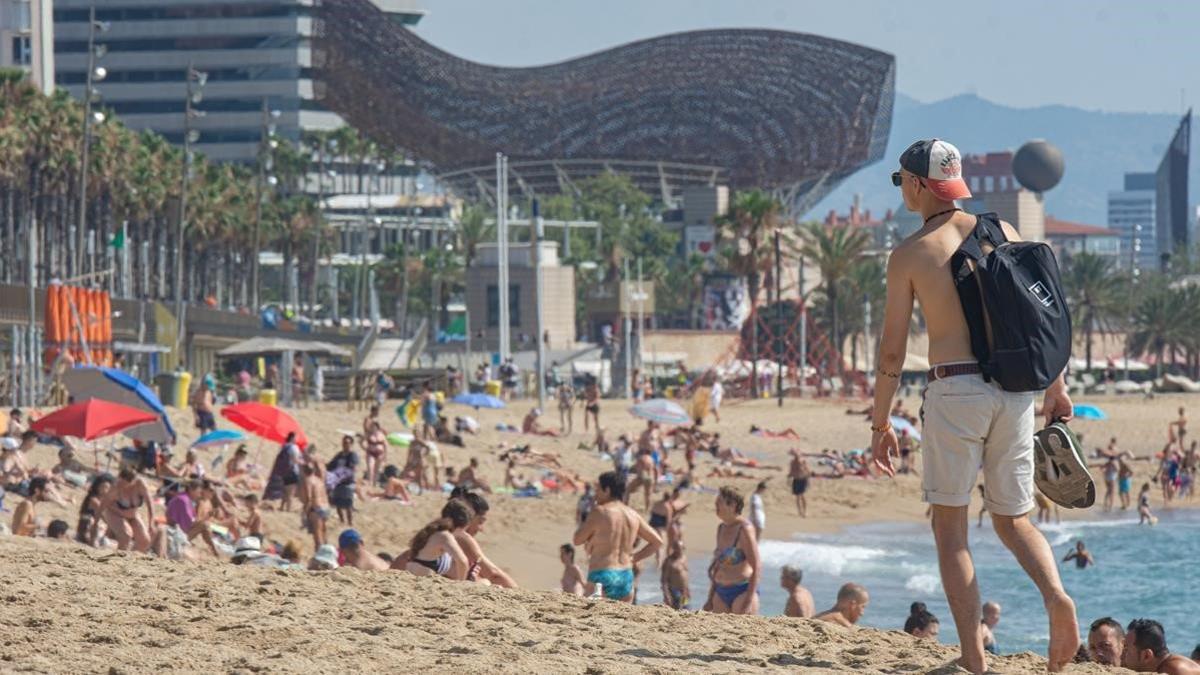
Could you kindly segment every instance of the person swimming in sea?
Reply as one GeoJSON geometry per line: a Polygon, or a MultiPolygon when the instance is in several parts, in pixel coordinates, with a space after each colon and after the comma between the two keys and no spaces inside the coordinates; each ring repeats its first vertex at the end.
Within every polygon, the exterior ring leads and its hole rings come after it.
{"type": "Polygon", "coordinates": [[[1063,558],[1063,562],[1068,562],[1074,559],[1077,569],[1083,569],[1096,564],[1094,556],[1087,550],[1084,542],[1080,539],[1076,545],[1075,549],[1071,551],[1063,558]]]}

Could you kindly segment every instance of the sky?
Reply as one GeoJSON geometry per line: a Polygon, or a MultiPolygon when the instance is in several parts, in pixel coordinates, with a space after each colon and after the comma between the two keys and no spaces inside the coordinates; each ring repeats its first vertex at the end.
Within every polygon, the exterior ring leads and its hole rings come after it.
{"type": "Polygon", "coordinates": [[[1104,111],[1180,113],[1200,97],[1200,4],[1192,0],[1025,0],[944,2],[929,0],[446,0],[416,0],[428,12],[416,29],[425,40],[458,56],[483,63],[507,66],[529,66],[559,61],[636,40],[686,30],[740,27],[791,30],[841,39],[892,53],[897,59],[897,90],[924,102],[934,101],[969,92],[1015,108],[1059,104],[1104,111]]]}

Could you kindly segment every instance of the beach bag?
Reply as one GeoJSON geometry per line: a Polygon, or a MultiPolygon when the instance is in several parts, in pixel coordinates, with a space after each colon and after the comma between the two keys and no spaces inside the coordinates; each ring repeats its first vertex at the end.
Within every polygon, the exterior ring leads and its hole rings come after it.
{"type": "Polygon", "coordinates": [[[996,213],[978,214],[976,226],[951,258],[951,270],[969,329],[972,349],[986,381],[996,381],[1005,391],[1024,392],[1044,390],[1066,369],[1071,351],[1071,321],[1061,283],[1058,265],[1050,246],[1040,242],[1007,242],[996,213]]]}

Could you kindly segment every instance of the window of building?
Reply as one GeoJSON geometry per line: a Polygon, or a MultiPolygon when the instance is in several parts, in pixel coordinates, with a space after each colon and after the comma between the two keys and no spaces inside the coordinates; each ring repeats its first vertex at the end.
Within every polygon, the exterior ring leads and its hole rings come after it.
{"type": "MultiPolygon", "coordinates": [[[[499,296],[498,285],[490,284],[487,288],[487,325],[491,328],[498,327],[500,322],[499,296]]],[[[516,284],[509,284],[509,327],[520,327],[520,286],[516,284]]]]}
{"type": "Polygon", "coordinates": [[[32,62],[31,39],[29,36],[14,36],[12,39],[11,52],[12,65],[29,66],[32,62]]]}
{"type": "MultiPolygon", "coordinates": [[[[215,36],[195,37],[105,40],[101,42],[112,52],[175,51],[234,50],[255,49],[290,49],[297,46],[309,46],[309,39],[297,36],[265,35],[261,36],[215,36]]],[[[74,41],[56,41],[55,46],[56,53],[75,53],[87,51],[87,40],[76,40],[74,41]]]]}
{"type": "Polygon", "coordinates": [[[989,175],[984,177],[984,192],[994,192],[994,177],[989,175]]]}
{"type": "MultiPolygon", "coordinates": [[[[191,19],[238,18],[273,18],[311,16],[312,8],[308,7],[246,3],[221,3],[215,2],[207,5],[197,5],[182,7],[96,9],[96,19],[104,21],[137,21],[191,19]]],[[[89,20],[89,9],[61,9],[54,12],[54,22],[85,22],[89,20]]]]}

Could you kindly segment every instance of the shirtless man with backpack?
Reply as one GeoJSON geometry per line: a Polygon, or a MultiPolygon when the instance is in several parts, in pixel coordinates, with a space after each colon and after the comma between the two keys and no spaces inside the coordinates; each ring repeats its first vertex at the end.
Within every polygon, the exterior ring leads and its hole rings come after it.
{"type": "MultiPolygon", "coordinates": [[[[875,464],[884,472],[894,476],[892,458],[898,456],[898,438],[888,418],[904,361],[914,300],[919,300],[927,323],[930,372],[922,410],[924,440],[922,481],[925,501],[931,504],[932,522],[942,580],[958,632],[962,653],[959,665],[976,674],[987,670],[978,586],[968,544],[968,506],[981,464],[995,531],[1039,589],[1049,616],[1049,670],[1058,671],[1071,661],[1080,643],[1075,607],[1060,580],[1053,551],[1027,516],[1034,506],[1034,391],[1007,389],[1015,367],[999,373],[994,365],[1011,354],[999,350],[1013,329],[985,319],[989,343],[995,330],[996,350],[986,359],[977,355],[981,327],[970,325],[954,272],[959,251],[986,233],[990,243],[1002,233],[1007,242],[1020,242],[1019,234],[1006,222],[980,219],[955,207],[954,201],[971,196],[961,174],[961,157],[955,147],[937,139],[915,142],[900,158],[901,169],[893,174],[893,184],[901,188],[905,207],[922,215],[925,225],[893,250],[887,265],[887,299],[876,381],[871,447],[875,464]]],[[[1044,413],[1048,422],[1070,419],[1073,409],[1059,368],[1045,379],[1044,413]]],[[[1042,303],[1062,300],[1039,287],[1028,289],[1042,303]]],[[[979,281],[979,293],[995,304],[990,281],[979,281]]],[[[984,256],[999,251],[999,246],[977,246],[984,256]]],[[[1001,311],[1034,311],[1007,304],[1001,311]]],[[[1038,383],[1036,372],[1023,374],[1027,382],[1038,383]]],[[[1044,284],[1057,289],[1056,267],[1053,282],[1044,284]]]]}

